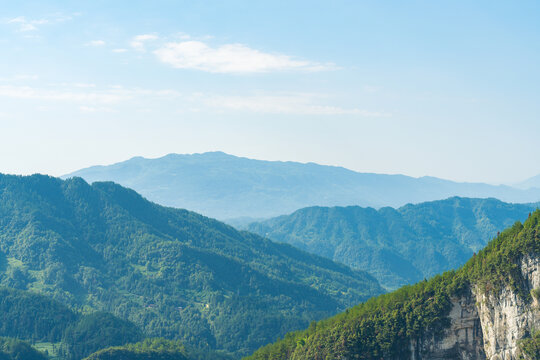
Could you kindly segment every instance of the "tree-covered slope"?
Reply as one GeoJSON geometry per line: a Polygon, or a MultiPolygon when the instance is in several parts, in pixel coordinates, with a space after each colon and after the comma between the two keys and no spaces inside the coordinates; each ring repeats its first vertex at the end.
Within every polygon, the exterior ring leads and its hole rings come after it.
{"type": "Polygon", "coordinates": [[[106,311],[133,322],[142,328],[148,336],[179,339],[192,346],[221,349],[237,354],[245,354],[292,329],[299,329],[315,319],[320,319],[382,292],[381,288],[370,275],[296,249],[289,245],[275,243],[189,211],[162,207],[148,201],[133,191],[112,183],[96,183],[89,185],[78,177],[66,181],[41,175],[25,177],[0,175],[0,284],[21,289],[29,289],[48,295],[76,309],[106,311]]]}
{"type": "Polygon", "coordinates": [[[48,358],[46,355],[40,352],[35,349],[29,344],[20,340],[12,338],[6,338],[0,337],[0,360],[47,360],[48,358]]]}
{"type": "Polygon", "coordinates": [[[421,280],[441,272],[459,267],[501,230],[520,220],[526,219],[529,213],[537,208],[537,204],[508,204],[495,199],[475,199],[454,197],[449,199],[404,206],[398,209],[388,208],[374,209],[354,206],[348,207],[314,207],[301,209],[291,214],[251,224],[246,229],[276,241],[289,243],[304,250],[342,262],[354,268],[368,271],[376,277],[383,286],[392,289],[421,280]]]}
{"type": "MultiPolygon", "coordinates": [[[[540,211],[536,211],[523,225],[518,222],[495,238],[482,250],[457,271],[450,271],[429,280],[406,286],[394,292],[374,298],[332,318],[312,323],[307,330],[287,334],[283,340],[263,347],[247,359],[253,360],[288,359],[302,360],[351,359],[377,360],[382,359],[410,360],[417,351],[411,347],[424,339],[441,337],[445,330],[450,327],[451,320],[449,316],[452,307],[457,303],[459,312],[464,313],[458,300],[472,291],[487,296],[483,301],[492,298],[496,303],[503,290],[508,288],[520,302],[529,306],[537,314],[535,294],[539,289],[531,289],[522,269],[522,260],[526,257],[538,260],[540,253],[540,211]]],[[[531,324],[539,322],[536,314],[527,331],[519,331],[518,345],[524,354],[534,354],[537,350],[537,336],[530,332],[531,324]]],[[[453,357],[435,357],[443,359],[478,359],[472,354],[460,354],[453,357]]],[[[459,336],[455,333],[456,338],[449,337],[450,341],[466,341],[475,334],[459,336]]],[[[538,274],[538,268],[534,265],[531,270],[538,274]]],[[[487,344],[494,339],[483,339],[487,344]]],[[[484,306],[478,300],[475,306],[484,306]]],[[[484,329],[484,334],[493,333],[488,330],[484,329]]],[[[433,348],[423,349],[429,353],[433,348]]],[[[510,317],[518,315],[511,312],[510,317]]]]}
{"type": "Polygon", "coordinates": [[[179,342],[162,339],[146,339],[145,341],[133,344],[128,344],[124,346],[107,348],[90,355],[84,360],[171,360],[189,360],[193,359],[188,353],[183,345],[179,342]]]}
{"type": "Polygon", "coordinates": [[[55,354],[64,359],[78,360],[85,356],[105,347],[120,345],[141,340],[143,336],[142,332],[133,324],[127,321],[119,319],[108,313],[81,314],[73,311],[66,306],[45,296],[26,291],[4,288],[0,288],[0,337],[6,337],[20,339],[33,343],[49,343],[54,349],[55,354]]]}
{"type": "Polygon", "coordinates": [[[265,218],[281,215],[309,206],[345,206],[352,205],[377,207],[388,206],[398,207],[407,204],[442,199],[454,196],[481,197],[493,197],[512,202],[534,202],[540,200],[540,189],[521,190],[506,186],[496,186],[479,183],[459,183],[431,177],[416,178],[400,175],[391,175],[355,172],[341,167],[327,166],[311,163],[264,161],[238,157],[219,152],[187,155],[172,154],[156,159],[135,158],[108,166],[95,166],[74,172],[64,177],[79,176],[90,182],[99,181],[112,181],[134,189],[149,199],[163,205],[189,209],[218,219],[229,219],[242,217],[265,218]]]}

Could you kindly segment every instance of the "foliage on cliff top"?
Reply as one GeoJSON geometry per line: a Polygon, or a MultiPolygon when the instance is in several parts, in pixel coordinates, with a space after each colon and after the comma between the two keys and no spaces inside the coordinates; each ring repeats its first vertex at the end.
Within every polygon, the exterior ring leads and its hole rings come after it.
{"type": "Polygon", "coordinates": [[[505,286],[509,287],[527,301],[531,300],[531,291],[522,277],[520,260],[527,255],[540,255],[540,210],[536,210],[523,224],[517,222],[494,239],[482,250],[468,262],[464,266],[458,273],[458,276],[477,286],[485,293],[498,294],[505,286]]]}
{"type": "Polygon", "coordinates": [[[426,336],[438,335],[449,323],[448,315],[451,309],[451,298],[467,295],[472,284],[484,291],[491,292],[499,291],[505,286],[509,286],[525,299],[530,301],[530,289],[526,289],[526,284],[520,270],[520,262],[524,255],[537,255],[540,251],[539,225],[540,211],[536,211],[524,224],[518,223],[502,233],[489,243],[487,247],[474,256],[459,271],[451,271],[411,286],[406,286],[394,292],[374,298],[332,318],[318,322],[313,322],[307,330],[287,334],[284,339],[260,349],[247,359],[262,360],[295,359],[326,360],[346,358],[371,359],[406,359],[410,357],[409,347],[411,340],[426,336]]]}

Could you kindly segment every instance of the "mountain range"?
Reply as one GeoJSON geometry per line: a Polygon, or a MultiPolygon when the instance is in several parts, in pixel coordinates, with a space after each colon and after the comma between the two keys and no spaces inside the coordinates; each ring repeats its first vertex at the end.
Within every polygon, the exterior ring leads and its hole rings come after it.
{"type": "Polygon", "coordinates": [[[217,349],[237,357],[246,354],[294,329],[302,328],[312,321],[326,317],[383,292],[377,281],[368,274],[300,250],[286,244],[279,244],[250,233],[238,231],[230,226],[190,211],[163,207],[148,201],[134,191],[110,182],[96,182],[90,185],[80,178],[65,180],[39,175],[25,177],[0,174],[0,286],[41,293],[80,312],[106,311],[134,324],[148,337],[161,337],[180,340],[187,345],[203,349],[217,349]]]}
{"type": "Polygon", "coordinates": [[[311,324],[306,330],[287,334],[282,341],[263,347],[246,360],[294,359],[299,360],[353,359],[376,360],[418,360],[422,359],[455,360],[534,360],[540,358],[540,309],[538,305],[540,300],[540,211],[536,211],[524,224],[518,222],[501,233],[457,271],[451,271],[372,299],[332,318],[311,324]]]}
{"type": "Polygon", "coordinates": [[[388,289],[393,289],[422,280],[451,269],[457,269],[501,231],[518,220],[525,220],[531,212],[537,209],[538,204],[509,204],[496,199],[475,199],[454,197],[449,199],[404,206],[397,209],[385,207],[378,210],[356,206],[344,207],[311,207],[298,210],[290,215],[285,215],[248,225],[247,230],[280,242],[288,243],[302,249],[346,264],[354,268],[368,271],[377,278],[382,285],[388,289]]]}
{"type": "Polygon", "coordinates": [[[540,201],[540,188],[520,189],[503,185],[498,186],[480,183],[460,183],[432,177],[415,178],[402,175],[391,175],[355,172],[341,167],[304,163],[256,160],[229,155],[221,152],[208,153],[187,155],[172,154],[156,159],[135,158],[109,166],[95,166],[76,171],[62,178],[80,176],[90,183],[97,181],[112,181],[135,190],[150,200],[166,206],[189,209],[208,216],[229,221],[240,218],[236,223],[246,223],[251,218],[266,218],[289,213],[301,208],[312,206],[343,206],[354,205],[378,208],[386,206],[399,207],[408,204],[442,199],[455,196],[482,198],[494,197],[503,201],[522,203],[540,201]]]}
{"type": "Polygon", "coordinates": [[[540,188],[540,174],[518,183],[514,185],[515,187],[523,189],[540,188]]]}

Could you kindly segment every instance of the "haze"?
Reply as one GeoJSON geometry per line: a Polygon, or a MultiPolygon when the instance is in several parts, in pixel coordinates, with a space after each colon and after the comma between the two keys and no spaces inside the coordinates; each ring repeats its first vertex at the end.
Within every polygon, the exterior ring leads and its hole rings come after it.
{"type": "Polygon", "coordinates": [[[539,3],[534,1],[507,2],[495,1],[412,2],[330,1],[259,2],[247,5],[243,2],[141,1],[84,1],[69,3],[57,1],[4,2],[0,22],[0,106],[0,172],[23,174],[40,172],[58,176],[90,165],[115,163],[135,156],[156,157],[169,153],[191,153],[218,150],[240,156],[272,160],[288,160],[338,165],[362,172],[399,173],[414,176],[430,175],[453,180],[512,183],[540,173],[540,166],[524,159],[540,151],[537,135],[540,131],[538,94],[540,85],[539,3]]]}

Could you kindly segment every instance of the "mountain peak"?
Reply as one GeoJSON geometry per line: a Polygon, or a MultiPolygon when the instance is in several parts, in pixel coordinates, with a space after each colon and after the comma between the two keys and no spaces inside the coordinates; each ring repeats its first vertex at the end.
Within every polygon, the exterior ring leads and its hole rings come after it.
{"type": "Polygon", "coordinates": [[[219,151],[192,154],[171,154],[155,159],[135,158],[131,161],[80,170],[69,175],[84,177],[88,182],[101,181],[113,181],[136,190],[149,199],[163,205],[190,209],[208,216],[224,219],[247,217],[266,218],[292,212],[300,208],[317,205],[324,206],[341,206],[356,205],[377,208],[388,206],[395,207],[456,196],[483,198],[492,197],[511,202],[534,202],[540,200],[540,189],[525,190],[475,183],[459,183],[431,177],[415,178],[402,175],[392,175],[361,173],[339,167],[307,163],[255,160],[232,155],[219,151]]]}

